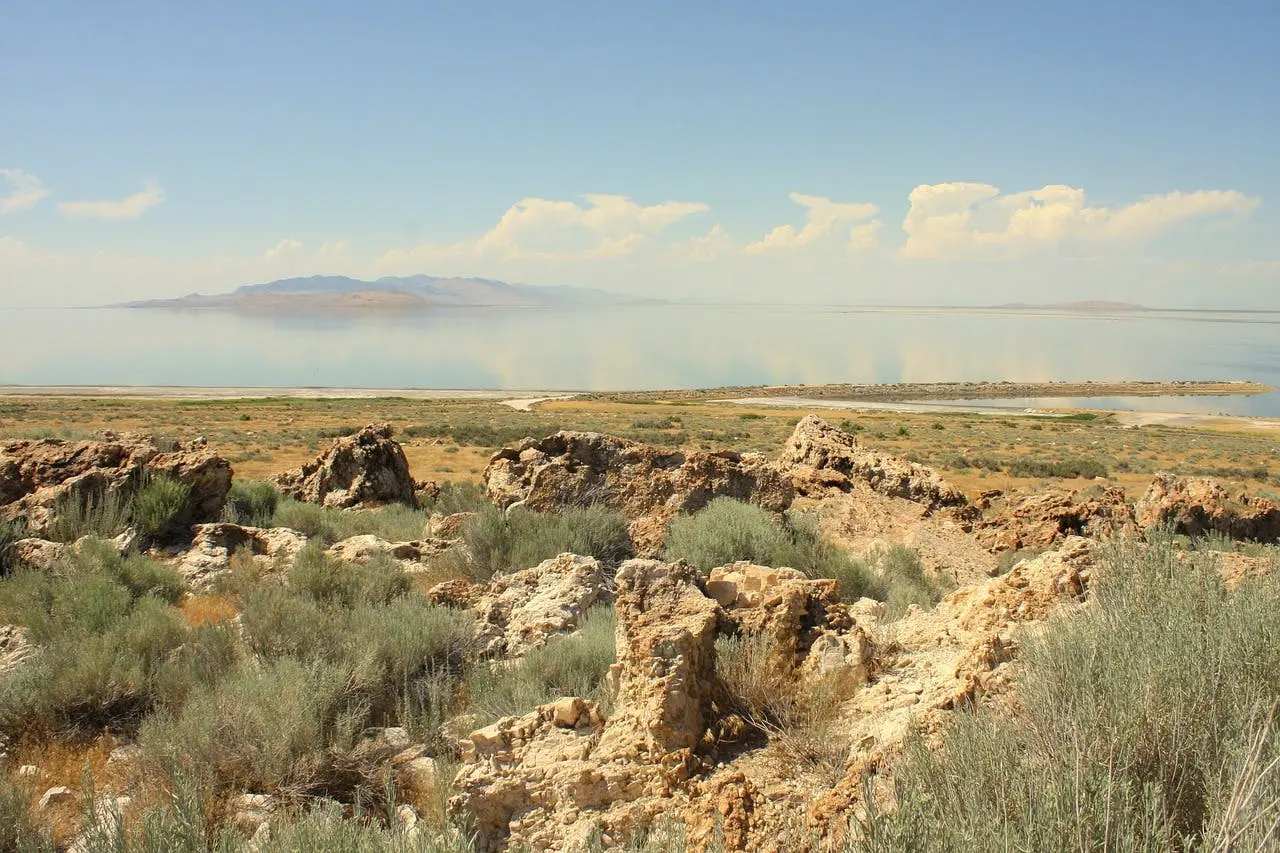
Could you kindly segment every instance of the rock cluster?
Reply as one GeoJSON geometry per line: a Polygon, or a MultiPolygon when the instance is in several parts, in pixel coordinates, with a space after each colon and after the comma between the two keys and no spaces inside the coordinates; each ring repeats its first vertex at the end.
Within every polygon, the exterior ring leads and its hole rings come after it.
{"type": "Polygon", "coordinates": [[[1094,494],[1059,490],[1000,501],[1002,493],[997,490],[983,493],[976,505],[985,510],[992,510],[974,528],[979,542],[992,551],[1027,549],[1043,550],[1070,536],[1097,536],[1131,527],[1135,520],[1133,508],[1120,488],[1111,487],[1094,494]]]}
{"type": "Polygon", "coordinates": [[[0,442],[0,521],[23,517],[28,535],[38,537],[46,534],[64,502],[115,499],[126,501],[151,477],[168,476],[189,486],[190,522],[212,521],[219,517],[233,478],[229,461],[209,451],[202,438],[163,452],[151,435],[104,432],[100,440],[72,442],[53,439],[0,442]]]}
{"type": "Polygon", "coordinates": [[[176,567],[192,587],[198,589],[206,588],[229,570],[232,556],[239,551],[247,553],[257,561],[268,564],[278,559],[291,561],[306,542],[306,537],[289,528],[259,528],[224,522],[194,525],[191,547],[176,560],[176,567]]]}
{"type": "Polygon", "coordinates": [[[774,465],[760,456],[726,451],[710,453],[667,451],[621,438],[587,432],[562,431],[542,439],[527,439],[517,447],[500,450],[491,460],[483,474],[488,497],[502,509],[519,505],[535,511],[549,511],[573,505],[602,504],[622,512],[631,522],[631,532],[639,553],[653,553],[661,545],[667,522],[677,514],[698,511],[714,497],[724,495],[753,503],[778,513],[791,506],[793,487],[774,465]]]}
{"type": "Polygon", "coordinates": [[[400,542],[391,542],[371,534],[361,534],[335,543],[327,550],[330,555],[350,563],[363,564],[381,555],[386,555],[399,562],[405,571],[413,573],[424,571],[429,567],[431,559],[447,550],[454,544],[451,540],[431,538],[400,542]]]}
{"type": "Polygon", "coordinates": [[[1159,525],[1171,525],[1177,533],[1193,536],[1218,533],[1237,539],[1271,543],[1280,541],[1280,505],[1265,498],[1246,495],[1233,496],[1220,484],[1210,479],[1181,477],[1166,473],[1159,473],[1135,507],[1139,526],[1147,528],[1159,525]]]}
{"type": "Polygon", "coordinates": [[[465,603],[477,616],[477,636],[481,653],[487,657],[514,659],[545,643],[553,635],[570,632],[578,627],[584,613],[598,602],[609,602],[612,598],[612,586],[596,559],[566,553],[545,561],[537,566],[498,577],[490,585],[465,587],[456,582],[447,582],[428,593],[433,600],[458,606],[465,603]]]}
{"type": "Polygon", "coordinates": [[[329,449],[310,462],[297,469],[276,475],[270,479],[284,494],[297,500],[335,508],[345,508],[401,502],[414,507],[416,485],[410,474],[408,464],[401,445],[392,438],[392,430],[389,424],[367,426],[353,435],[335,439],[329,449]]]}
{"type": "Polygon", "coordinates": [[[948,508],[967,510],[968,500],[962,491],[945,481],[932,469],[890,454],[884,454],[861,446],[856,437],[831,426],[815,415],[807,415],[798,424],[784,447],[778,465],[789,474],[797,492],[802,495],[821,496],[832,491],[848,491],[854,483],[863,482],[877,492],[921,504],[932,510],[948,508]]]}

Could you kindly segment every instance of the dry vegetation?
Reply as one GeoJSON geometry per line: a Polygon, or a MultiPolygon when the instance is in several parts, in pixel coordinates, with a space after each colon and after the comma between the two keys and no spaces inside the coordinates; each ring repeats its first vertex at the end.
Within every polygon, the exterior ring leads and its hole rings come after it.
{"type": "MultiPolygon", "coordinates": [[[[424,595],[425,582],[391,558],[344,563],[322,547],[364,532],[401,542],[430,534],[433,515],[471,510],[458,546],[442,554],[427,576],[482,581],[568,551],[597,557],[610,570],[629,554],[626,518],[594,506],[552,515],[494,510],[473,487],[494,448],[562,428],[601,431],[667,447],[778,451],[801,413],[694,401],[563,399],[523,413],[486,401],[330,400],[159,401],[11,398],[0,401],[0,436],[80,438],[102,428],[207,438],[237,469],[227,517],[245,524],[291,527],[313,540],[293,561],[266,566],[241,553],[215,589],[196,591],[156,556],[122,556],[92,540],[46,571],[6,566],[0,581],[0,623],[23,626],[42,650],[36,660],[0,678],[0,731],[8,747],[0,784],[0,853],[50,853],[81,833],[79,853],[245,850],[232,798],[246,791],[274,796],[283,805],[256,851],[470,851],[469,827],[450,823],[444,810],[459,724],[474,728],[564,696],[588,697],[610,711],[607,675],[616,658],[614,611],[597,605],[577,628],[503,667],[479,659],[466,617],[424,595]],[[451,484],[428,507],[342,512],[284,499],[260,479],[312,457],[333,439],[375,420],[393,422],[415,475],[451,484]],[[436,762],[436,784],[429,792],[398,783],[369,731],[403,726],[436,762]],[[125,789],[135,802],[104,817],[93,792],[125,789]],[[61,784],[75,791],[74,801],[41,811],[39,794],[61,784]],[[425,823],[405,833],[396,809],[412,803],[425,823]],[[128,761],[108,760],[118,742],[139,749],[128,761]]],[[[1189,544],[1160,534],[1145,542],[1113,542],[1104,558],[1091,611],[1064,617],[1027,646],[1014,717],[983,710],[955,715],[941,752],[920,741],[906,751],[891,792],[872,792],[846,833],[811,848],[842,853],[927,850],[1265,850],[1277,843],[1280,588],[1271,576],[1227,588],[1213,554],[1248,548],[1219,538],[1189,544]]],[[[880,448],[938,468],[964,490],[1031,488],[1050,478],[1083,488],[1101,477],[1134,493],[1157,469],[1207,475],[1264,495],[1280,493],[1280,435],[1248,429],[1131,428],[1092,412],[1062,418],[880,413],[849,415],[842,426],[880,448]]],[[[892,547],[860,561],[823,539],[814,520],[798,512],[780,520],[750,505],[719,499],[673,524],[662,556],[707,570],[737,560],[798,568],[812,578],[835,578],[846,602],[868,597],[885,602],[889,621],[936,603],[948,588],[908,548],[892,547]]],[[[790,771],[828,789],[843,778],[849,745],[840,729],[840,689],[800,692],[772,668],[778,654],[764,635],[719,638],[715,648],[717,675],[729,707],[790,771]]],[[[64,540],[110,535],[130,521],[158,532],[181,521],[183,494],[158,481],[127,506],[70,506],[64,540]]],[[[625,850],[684,850],[683,831],[661,822],[625,850]]]]}

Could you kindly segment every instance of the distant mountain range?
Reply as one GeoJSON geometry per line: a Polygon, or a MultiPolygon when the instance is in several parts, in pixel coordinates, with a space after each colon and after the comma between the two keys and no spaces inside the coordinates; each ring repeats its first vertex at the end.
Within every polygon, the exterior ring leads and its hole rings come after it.
{"type": "Polygon", "coordinates": [[[243,286],[230,293],[213,295],[192,294],[177,298],[129,302],[114,307],[184,310],[220,310],[257,314],[294,314],[373,311],[402,312],[448,307],[574,307],[636,303],[652,301],[589,288],[514,284],[482,278],[419,276],[385,277],[370,281],[340,276],[317,276],[283,279],[266,283],[243,286]]]}

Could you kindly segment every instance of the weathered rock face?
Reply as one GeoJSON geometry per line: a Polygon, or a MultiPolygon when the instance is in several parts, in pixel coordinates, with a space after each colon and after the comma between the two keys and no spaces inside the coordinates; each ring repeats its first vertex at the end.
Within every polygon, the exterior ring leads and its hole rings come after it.
{"type": "Polygon", "coordinates": [[[1134,524],[1134,510],[1120,488],[1109,488],[1097,495],[1083,495],[1079,492],[1056,491],[1016,498],[999,506],[1000,493],[984,493],[981,503],[991,510],[975,527],[975,535],[982,545],[992,551],[1047,548],[1069,536],[1095,536],[1124,529],[1134,524]]]}
{"type": "Polygon", "coordinates": [[[243,549],[260,562],[269,563],[277,559],[291,560],[306,543],[306,537],[290,529],[284,528],[263,529],[224,522],[198,525],[193,528],[193,539],[190,549],[179,557],[175,566],[194,589],[206,588],[229,570],[232,555],[243,549]]]}
{"type": "Polygon", "coordinates": [[[353,435],[335,439],[330,448],[314,460],[297,469],[276,475],[270,479],[284,494],[297,500],[337,508],[349,508],[370,504],[402,503],[411,506],[415,505],[415,486],[401,445],[393,439],[390,424],[368,426],[353,435]]]}
{"type": "Polygon", "coordinates": [[[427,569],[432,558],[444,552],[454,544],[448,540],[432,538],[400,542],[391,542],[370,534],[362,534],[337,542],[328,549],[329,554],[347,562],[363,564],[380,555],[386,555],[398,561],[407,572],[420,572],[427,569]]]}
{"type": "MultiPolygon", "coordinates": [[[[69,558],[89,541],[91,537],[83,537],[75,543],[69,544],[34,538],[25,538],[13,543],[11,555],[16,562],[41,571],[49,571],[62,561],[69,558]]],[[[138,538],[136,532],[130,528],[110,540],[110,545],[123,557],[136,547],[138,538]]]]}
{"type": "MultiPolygon", "coordinates": [[[[596,559],[566,553],[545,561],[537,566],[500,577],[470,596],[470,603],[478,618],[477,634],[482,652],[487,656],[499,658],[516,658],[543,644],[553,635],[570,632],[577,628],[584,613],[594,604],[612,600],[610,584],[596,559]]],[[[447,600],[447,594],[435,595],[433,590],[432,599],[447,600]]]]}
{"type": "Polygon", "coordinates": [[[632,537],[640,553],[652,553],[660,546],[667,522],[677,514],[696,511],[721,494],[753,503],[779,513],[790,507],[794,491],[773,465],[758,456],[733,452],[691,453],[663,450],[629,440],[596,433],[562,431],[541,440],[526,440],[519,447],[500,450],[491,460],[484,474],[487,495],[503,509],[518,504],[534,511],[549,511],[567,506],[599,503],[624,513],[632,522],[632,537]]]}
{"type": "Polygon", "coordinates": [[[169,476],[189,486],[193,523],[218,519],[231,484],[232,470],[227,460],[208,451],[201,439],[169,451],[161,451],[152,437],[140,434],[103,432],[101,440],[72,442],[53,439],[0,442],[0,520],[24,517],[28,535],[38,537],[46,534],[62,500],[82,500],[109,495],[127,499],[151,476],[169,476]]]}
{"type": "Polygon", "coordinates": [[[1171,524],[1177,533],[1193,536],[1216,532],[1238,539],[1272,543],[1280,540],[1280,506],[1264,498],[1244,494],[1233,498],[1224,486],[1210,479],[1179,477],[1168,473],[1159,473],[1136,506],[1137,522],[1144,529],[1163,524],[1171,524]]]}
{"type": "Polygon", "coordinates": [[[618,713],[606,723],[593,704],[571,696],[519,718],[507,718],[461,741],[464,764],[454,782],[456,793],[449,810],[467,815],[475,822],[481,849],[494,850],[523,842],[537,849],[574,849],[571,843],[596,829],[623,839],[637,824],[650,822],[665,807],[662,797],[678,796],[679,786],[700,764],[692,753],[705,732],[713,685],[714,640],[719,607],[703,593],[698,573],[690,567],[633,559],[620,567],[616,602],[618,661],[610,677],[616,686],[618,713]]]}
{"type": "Polygon", "coordinates": [[[847,491],[857,482],[866,483],[877,492],[919,503],[932,510],[948,508],[968,509],[968,500],[962,491],[946,482],[932,469],[889,454],[884,454],[862,447],[854,436],[831,426],[815,415],[808,415],[799,422],[785,445],[779,460],[779,467],[789,475],[797,492],[802,495],[819,496],[835,491],[847,491]]]}
{"type": "Polygon", "coordinates": [[[0,674],[5,674],[13,670],[34,653],[35,648],[28,639],[27,630],[23,627],[11,625],[0,625],[0,674]]]}

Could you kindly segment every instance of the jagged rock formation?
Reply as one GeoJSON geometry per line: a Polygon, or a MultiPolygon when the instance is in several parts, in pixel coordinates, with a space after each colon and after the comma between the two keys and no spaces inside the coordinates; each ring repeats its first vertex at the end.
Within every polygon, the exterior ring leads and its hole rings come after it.
{"type": "Polygon", "coordinates": [[[232,556],[238,551],[246,551],[257,561],[268,564],[278,559],[291,560],[306,543],[306,537],[288,528],[257,528],[222,522],[197,525],[192,529],[193,539],[190,548],[177,559],[175,566],[193,588],[206,588],[229,570],[232,556]]]}
{"type": "Polygon", "coordinates": [[[677,514],[698,511],[716,496],[727,495],[780,513],[790,506],[794,494],[790,484],[771,463],[756,455],[732,452],[696,453],[662,450],[629,440],[596,433],[563,431],[539,440],[527,439],[515,448],[502,449],[491,460],[483,476],[488,497],[502,509],[518,505],[537,511],[549,511],[567,506],[597,503],[619,510],[631,520],[631,534],[639,553],[654,553],[661,544],[667,523],[677,514]]]}
{"type": "Polygon", "coordinates": [[[127,501],[150,477],[165,476],[178,480],[190,487],[190,522],[212,521],[219,517],[231,484],[232,470],[227,460],[209,451],[202,438],[163,452],[151,436],[132,433],[119,434],[107,431],[100,440],[75,442],[52,439],[0,442],[0,521],[23,517],[28,535],[39,537],[47,533],[63,501],[104,500],[104,496],[127,501]]]}
{"type": "Polygon", "coordinates": [[[829,425],[812,413],[800,421],[784,447],[778,465],[789,474],[798,494],[810,496],[821,496],[832,491],[849,491],[855,483],[865,483],[876,492],[920,504],[931,510],[950,508],[968,514],[968,500],[962,491],[946,482],[932,469],[890,454],[885,454],[862,447],[854,436],[829,425]]]}
{"type": "Polygon", "coordinates": [[[1158,473],[1136,507],[1137,522],[1143,529],[1165,524],[1171,525],[1177,533],[1193,536],[1201,536],[1211,532],[1221,533],[1235,539],[1260,541],[1269,543],[1280,541],[1280,505],[1264,498],[1242,494],[1234,497],[1220,484],[1210,479],[1181,477],[1168,473],[1158,473]]]}
{"type": "Polygon", "coordinates": [[[1099,494],[1087,494],[1076,491],[1058,491],[1022,496],[1002,501],[1003,494],[997,490],[983,493],[976,505],[990,511],[975,527],[975,534],[982,545],[992,551],[1047,548],[1069,536],[1097,536],[1131,527],[1135,522],[1134,510],[1121,489],[1113,487],[1104,490],[1099,494]]]}
{"type": "Polygon", "coordinates": [[[612,599],[611,584],[596,559],[566,553],[545,561],[537,566],[499,577],[487,586],[467,589],[454,582],[448,582],[430,592],[431,599],[456,605],[465,601],[478,617],[477,636],[481,652],[486,656],[500,658],[516,658],[543,644],[553,635],[570,632],[577,628],[584,613],[597,602],[608,602],[612,599]]]}
{"type": "Polygon", "coordinates": [[[330,555],[350,563],[363,564],[380,555],[385,555],[397,560],[406,571],[412,573],[426,570],[432,558],[449,549],[454,543],[450,540],[431,538],[401,542],[391,542],[370,534],[362,534],[337,542],[327,550],[330,555]]]}
{"type": "Polygon", "coordinates": [[[367,426],[353,435],[335,439],[329,449],[310,462],[296,469],[276,475],[270,479],[284,494],[297,500],[337,508],[346,508],[399,502],[411,506],[416,505],[415,491],[416,485],[409,472],[408,464],[401,445],[392,438],[392,427],[388,424],[367,426]]]}

